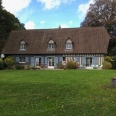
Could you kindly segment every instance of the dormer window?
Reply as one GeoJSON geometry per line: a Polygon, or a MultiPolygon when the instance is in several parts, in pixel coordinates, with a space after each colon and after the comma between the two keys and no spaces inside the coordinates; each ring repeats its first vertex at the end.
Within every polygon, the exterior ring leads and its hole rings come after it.
{"type": "Polygon", "coordinates": [[[26,50],[26,43],[23,41],[21,41],[20,44],[20,50],[26,50]]]}
{"type": "Polygon", "coordinates": [[[67,50],[71,50],[72,48],[72,42],[69,38],[66,42],[66,48],[67,50]]]}
{"type": "Polygon", "coordinates": [[[50,40],[48,43],[48,50],[54,50],[55,48],[55,44],[53,40],[50,40]]]}

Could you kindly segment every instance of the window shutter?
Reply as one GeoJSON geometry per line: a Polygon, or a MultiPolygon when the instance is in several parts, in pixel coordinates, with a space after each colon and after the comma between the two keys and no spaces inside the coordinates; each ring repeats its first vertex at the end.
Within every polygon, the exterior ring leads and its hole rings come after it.
{"type": "Polygon", "coordinates": [[[93,65],[98,65],[98,57],[93,57],[93,65]]]}
{"type": "Polygon", "coordinates": [[[41,57],[41,62],[43,65],[44,61],[44,57],[41,57]]]}
{"type": "Polygon", "coordinates": [[[62,63],[63,59],[63,57],[59,57],[59,63],[62,63]]]}
{"type": "Polygon", "coordinates": [[[25,59],[26,64],[27,63],[28,63],[29,58],[27,56],[25,59]]]}
{"type": "Polygon", "coordinates": [[[35,58],[33,57],[31,57],[31,66],[34,66],[35,64],[35,58]]]}
{"type": "Polygon", "coordinates": [[[45,59],[46,69],[48,66],[48,58],[46,56],[45,59]]]}
{"type": "Polygon", "coordinates": [[[77,57],[75,57],[77,63],[78,61],[79,63],[79,58],[77,57]]]}
{"type": "Polygon", "coordinates": [[[19,63],[19,57],[16,57],[16,63],[19,63]]]}
{"type": "Polygon", "coordinates": [[[86,65],[86,58],[84,57],[82,57],[82,65],[86,65]]]}
{"type": "Polygon", "coordinates": [[[57,68],[58,58],[59,57],[54,57],[54,67],[57,68]]]}

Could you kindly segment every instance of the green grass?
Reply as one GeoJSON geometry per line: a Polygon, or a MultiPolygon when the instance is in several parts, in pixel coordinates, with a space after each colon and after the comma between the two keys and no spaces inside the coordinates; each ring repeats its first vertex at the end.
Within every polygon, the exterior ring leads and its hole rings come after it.
{"type": "Polygon", "coordinates": [[[111,77],[115,77],[116,75],[116,71],[114,70],[4,70],[0,71],[0,116],[115,116],[116,114],[116,89],[111,87],[111,77]]]}

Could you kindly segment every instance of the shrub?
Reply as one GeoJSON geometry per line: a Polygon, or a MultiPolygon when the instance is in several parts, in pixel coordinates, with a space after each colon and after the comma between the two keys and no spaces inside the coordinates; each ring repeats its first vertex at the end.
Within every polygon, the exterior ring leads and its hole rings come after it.
{"type": "Polygon", "coordinates": [[[101,68],[106,69],[111,69],[112,68],[112,64],[110,62],[106,61],[103,62],[103,67],[101,68]]]}
{"type": "Polygon", "coordinates": [[[3,68],[4,63],[2,58],[0,58],[0,69],[4,69],[3,68]]]}
{"type": "Polygon", "coordinates": [[[11,67],[14,63],[14,58],[10,56],[9,56],[5,58],[4,61],[7,66],[7,68],[11,68],[11,67]]]}
{"type": "Polygon", "coordinates": [[[24,66],[22,65],[17,65],[14,67],[18,70],[20,70],[24,69],[24,66]]]}
{"type": "Polygon", "coordinates": [[[112,57],[111,64],[112,62],[112,68],[115,69],[116,69],[116,56],[112,57]]]}
{"type": "Polygon", "coordinates": [[[63,65],[61,63],[57,63],[57,67],[58,69],[62,69],[63,67],[63,65]]]}
{"type": "Polygon", "coordinates": [[[37,68],[35,66],[31,66],[30,68],[31,70],[35,70],[37,68]]]}
{"type": "Polygon", "coordinates": [[[74,62],[76,70],[77,69],[80,67],[78,63],[79,62],[74,62]]]}
{"type": "Polygon", "coordinates": [[[110,56],[106,56],[104,60],[108,62],[111,62],[111,57],[110,56]]]}
{"type": "Polygon", "coordinates": [[[75,69],[79,68],[79,66],[77,62],[69,61],[68,60],[66,67],[68,69],[75,69]]]}
{"type": "Polygon", "coordinates": [[[30,65],[24,65],[24,69],[29,70],[30,69],[30,65]]]}

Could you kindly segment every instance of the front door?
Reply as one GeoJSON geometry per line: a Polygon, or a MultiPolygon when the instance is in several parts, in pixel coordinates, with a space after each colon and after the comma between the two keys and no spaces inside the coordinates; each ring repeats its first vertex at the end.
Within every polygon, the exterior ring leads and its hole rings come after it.
{"type": "Polygon", "coordinates": [[[92,65],[92,58],[91,57],[87,57],[86,60],[86,66],[89,67],[92,65]]]}
{"type": "Polygon", "coordinates": [[[54,68],[54,57],[49,57],[48,60],[48,68],[54,68]]]}

